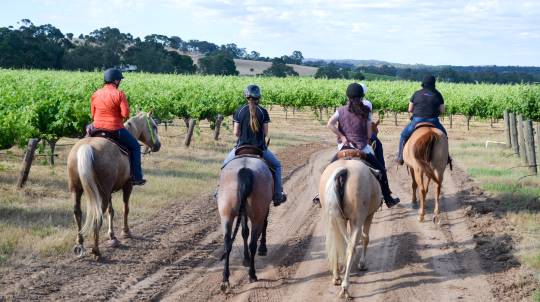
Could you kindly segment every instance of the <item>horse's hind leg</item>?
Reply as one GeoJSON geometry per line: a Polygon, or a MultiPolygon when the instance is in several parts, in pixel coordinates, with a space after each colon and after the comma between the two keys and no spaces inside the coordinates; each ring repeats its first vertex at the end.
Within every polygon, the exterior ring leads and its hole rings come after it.
{"type": "Polygon", "coordinates": [[[81,233],[81,222],[82,218],[81,203],[81,198],[83,191],[79,189],[74,189],[71,194],[74,201],[74,217],[77,227],[77,233],[76,244],[73,249],[73,251],[78,257],[82,256],[84,252],[83,241],[83,237],[81,233]]]}
{"type": "Polygon", "coordinates": [[[362,231],[362,236],[363,246],[362,253],[360,261],[359,266],[358,265],[359,270],[363,271],[367,270],[366,261],[366,257],[367,249],[369,242],[369,232],[373,217],[374,214],[370,214],[366,219],[363,226],[362,231]]]}
{"type": "Polygon", "coordinates": [[[440,224],[441,220],[440,219],[439,213],[440,215],[440,199],[441,185],[439,184],[438,183],[436,189],[435,204],[433,222],[436,224],[440,224]]]}
{"type": "Polygon", "coordinates": [[[258,249],[258,254],[261,256],[266,256],[267,254],[266,236],[268,223],[269,210],[268,213],[266,215],[263,227],[261,236],[260,245],[258,249]]]}
{"type": "Polygon", "coordinates": [[[346,265],[345,275],[341,284],[342,289],[339,295],[340,297],[348,299],[351,297],[348,291],[349,283],[349,279],[351,271],[354,254],[355,248],[358,240],[358,236],[361,231],[361,226],[357,226],[351,222],[352,234],[349,241],[347,246],[346,265]]]}
{"type": "Polygon", "coordinates": [[[425,221],[424,220],[425,212],[425,204],[427,193],[427,186],[423,173],[416,173],[419,175],[420,191],[420,204],[418,212],[419,212],[418,220],[421,222],[425,221]]]}
{"type": "Polygon", "coordinates": [[[111,198],[110,200],[109,198],[107,210],[108,214],[108,219],[109,227],[108,231],[109,239],[108,245],[111,247],[116,247],[120,244],[119,243],[114,233],[114,228],[113,224],[114,216],[114,211],[111,198]]]}
{"type": "Polygon", "coordinates": [[[231,236],[232,228],[232,223],[228,220],[223,223],[224,233],[224,256],[223,254],[224,263],[223,280],[221,284],[221,289],[224,293],[230,286],[229,281],[230,272],[229,267],[229,258],[232,247],[232,240],[231,236]]]}
{"type": "Polygon", "coordinates": [[[243,265],[247,268],[250,264],[250,253],[248,249],[249,228],[247,220],[247,217],[241,213],[238,219],[242,219],[242,234],[244,246],[243,265]]]}
{"type": "Polygon", "coordinates": [[[124,209],[123,222],[123,226],[122,237],[125,238],[131,238],[132,236],[130,232],[128,224],[129,204],[129,200],[132,189],[133,188],[130,182],[129,181],[127,185],[123,187],[123,197],[124,209]]]}
{"type": "Polygon", "coordinates": [[[416,180],[415,175],[414,169],[410,168],[409,168],[412,180],[412,201],[413,207],[417,207],[418,206],[418,202],[416,193],[417,193],[418,184],[416,180]]]}
{"type": "Polygon", "coordinates": [[[259,224],[253,224],[252,226],[250,243],[249,245],[250,255],[250,259],[249,276],[250,282],[254,282],[258,280],[256,274],[254,261],[257,249],[257,245],[259,237],[261,233],[263,226],[259,224]]]}

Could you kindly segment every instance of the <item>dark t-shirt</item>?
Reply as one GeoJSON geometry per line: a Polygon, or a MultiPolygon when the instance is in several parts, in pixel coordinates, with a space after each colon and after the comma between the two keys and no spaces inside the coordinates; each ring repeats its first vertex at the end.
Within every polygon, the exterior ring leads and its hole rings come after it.
{"type": "Polygon", "coordinates": [[[445,104],[441,93],[435,89],[428,89],[424,88],[415,92],[411,98],[410,102],[414,104],[413,113],[413,117],[420,117],[427,118],[438,117],[440,113],[439,108],[441,104],[445,104]]]}
{"type": "Polygon", "coordinates": [[[269,123],[270,119],[267,110],[259,106],[256,107],[256,111],[257,119],[259,122],[260,127],[258,133],[253,133],[253,132],[250,126],[250,117],[249,106],[246,104],[237,109],[233,116],[233,121],[239,124],[240,130],[241,132],[237,142],[237,146],[248,145],[254,145],[263,150],[266,150],[266,144],[264,140],[264,132],[263,127],[265,123],[269,123]]]}

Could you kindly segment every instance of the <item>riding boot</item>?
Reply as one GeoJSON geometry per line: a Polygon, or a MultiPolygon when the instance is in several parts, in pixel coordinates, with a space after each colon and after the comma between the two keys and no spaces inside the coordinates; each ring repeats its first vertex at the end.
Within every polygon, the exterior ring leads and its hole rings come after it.
{"type": "Polygon", "coordinates": [[[403,150],[405,142],[404,141],[400,141],[400,143],[397,157],[396,157],[395,161],[398,165],[402,165],[404,164],[403,155],[403,150]]]}

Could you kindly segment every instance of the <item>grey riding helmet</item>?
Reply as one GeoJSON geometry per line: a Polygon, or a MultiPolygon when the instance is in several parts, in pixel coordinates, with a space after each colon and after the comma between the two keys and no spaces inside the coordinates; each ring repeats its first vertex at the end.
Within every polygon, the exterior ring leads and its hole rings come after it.
{"type": "Polygon", "coordinates": [[[121,71],[115,68],[110,68],[104,71],[104,82],[107,83],[112,83],[117,80],[120,80],[124,78],[121,71]]]}
{"type": "Polygon", "coordinates": [[[247,86],[244,91],[244,97],[246,98],[251,97],[257,99],[261,98],[261,93],[260,89],[257,85],[251,84],[247,86]]]}

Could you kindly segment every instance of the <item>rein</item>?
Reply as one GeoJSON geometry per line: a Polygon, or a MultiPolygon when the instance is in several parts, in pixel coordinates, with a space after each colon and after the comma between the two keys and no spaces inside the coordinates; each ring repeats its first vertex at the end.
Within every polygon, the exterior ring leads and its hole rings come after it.
{"type": "MultiPolygon", "coordinates": [[[[144,118],[146,122],[147,127],[150,134],[152,146],[153,145],[155,144],[155,138],[152,127],[150,121],[150,120],[146,115],[144,118]]],[[[141,152],[141,154],[146,155],[146,154],[150,154],[152,152],[150,147],[149,149],[148,146],[145,146],[146,151],[141,152]]]]}

